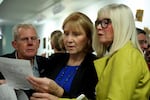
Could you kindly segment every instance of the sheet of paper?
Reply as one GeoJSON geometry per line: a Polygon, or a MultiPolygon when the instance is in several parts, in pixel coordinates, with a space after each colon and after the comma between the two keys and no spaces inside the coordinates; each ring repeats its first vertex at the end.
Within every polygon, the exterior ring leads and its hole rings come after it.
{"type": "Polygon", "coordinates": [[[13,88],[8,86],[7,84],[2,84],[4,85],[0,85],[0,100],[17,100],[17,98],[15,92],[13,88]]]}
{"type": "Polygon", "coordinates": [[[0,71],[4,76],[8,85],[16,89],[28,89],[33,87],[28,83],[28,80],[27,82],[26,77],[30,75],[31,76],[33,76],[33,73],[31,65],[29,60],[25,60],[17,59],[8,58],[0,57],[0,71]]]}

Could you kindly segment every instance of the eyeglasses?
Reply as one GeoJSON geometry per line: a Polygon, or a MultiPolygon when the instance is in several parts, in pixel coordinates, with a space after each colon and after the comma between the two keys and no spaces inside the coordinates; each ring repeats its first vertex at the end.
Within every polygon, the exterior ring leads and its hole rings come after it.
{"type": "Polygon", "coordinates": [[[111,23],[111,19],[105,18],[102,20],[96,20],[95,23],[95,27],[99,26],[97,25],[101,25],[101,26],[103,29],[108,27],[109,26],[107,25],[111,23]]]}
{"type": "Polygon", "coordinates": [[[138,40],[140,45],[147,44],[149,43],[145,40],[138,40]]]}
{"type": "Polygon", "coordinates": [[[25,43],[26,43],[30,41],[35,42],[39,39],[36,37],[25,37],[24,38],[20,38],[16,39],[22,42],[25,43]]]}

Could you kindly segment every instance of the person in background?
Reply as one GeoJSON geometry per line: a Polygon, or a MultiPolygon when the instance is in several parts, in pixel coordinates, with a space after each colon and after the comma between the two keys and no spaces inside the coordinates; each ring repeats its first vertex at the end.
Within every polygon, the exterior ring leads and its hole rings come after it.
{"type": "Polygon", "coordinates": [[[137,33],[137,37],[141,48],[144,54],[145,52],[146,54],[146,51],[148,47],[148,43],[146,33],[145,31],[139,28],[136,28],[137,33]]]}
{"type": "MultiPolygon", "coordinates": [[[[40,41],[37,34],[36,30],[34,26],[30,24],[19,24],[15,26],[14,27],[12,31],[13,35],[12,47],[13,46],[15,50],[15,51],[11,52],[13,53],[3,55],[0,57],[4,57],[18,59],[22,59],[29,60],[32,66],[34,76],[37,77],[43,77],[47,74],[43,73],[45,72],[45,67],[48,66],[48,59],[44,57],[38,56],[37,53],[39,47],[40,41]]],[[[29,97],[31,95],[33,91],[31,90],[30,90],[25,91],[29,97]]],[[[0,79],[3,79],[4,79],[3,74],[2,76],[2,72],[0,75],[0,79]]],[[[2,84],[6,81],[2,80],[1,80],[1,84],[2,84]]]]}
{"type": "Polygon", "coordinates": [[[97,19],[95,22],[95,27],[96,31],[93,37],[93,47],[97,54],[100,58],[94,61],[94,63],[98,76],[98,80],[99,80],[96,86],[96,99],[99,100],[148,100],[148,98],[150,94],[150,74],[141,49],[138,42],[137,37],[137,32],[136,30],[134,18],[132,12],[130,8],[124,4],[110,4],[103,7],[99,10],[97,15],[97,19]]]}
{"type": "Polygon", "coordinates": [[[54,51],[54,53],[64,53],[65,51],[65,49],[62,38],[64,37],[62,37],[63,33],[59,30],[56,30],[52,32],[51,35],[51,46],[54,51]]]}
{"type": "Polygon", "coordinates": [[[42,99],[51,100],[55,100],[67,98],[72,99],[70,98],[75,98],[82,94],[85,94],[89,100],[95,100],[95,87],[97,83],[97,76],[96,71],[94,67],[93,60],[97,59],[96,55],[92,54],[93,51],[92,46],[93,25],[92,21],[84,14],[80,12],[75,12],[71,14],[64,20],[62,28],[64,32],[63,40],[67,53],[57,54],[57,52],[53,58],[54,59],[50,59],[50,63],[51,69],[48,69],[49,75],[51,79],[45,78],[39,78],[28,76],[28,81],[32,84],[35,89],[39,91],[39,92],[33,94],[31,98],[29,99],[33,100],[42,99]],[[62,87],[63,89],[54,88],[57,87],[58,85],[62,87]],[[55,85],[56,86],[52,85],[52,80],[55,85]],[[54,83],[53,79],[54,80],[56,81],[54,83]]]}
{"type": "MultiPolygon", "coordinates": [[[[65,53],[65,48],[63,42],[63,34],[60,30],[56,30],[52,32],[50,36],[50,42],[51,48],[54,52],[50,55],[47,57],[50,58],[52,57],[54,53],[65,53]]],[[[46,53],[43,53],[42,56],[45,57],[46,57],[46,53]]]]}
{"type": "Polygon", "coordinates": [[[149,44],[145,54],[145,58],[149,68],[149,72],[150,70],[150,46],[149,44]]]}
{"type": "Polygon", "coordinates": [[[139,28],[136,28],[137,32],[137,37],[141,48],[144,54],[146,62],[147,62],[149,69],[150,71],[150,51],[149,53],[150,49],[149,48],[147,36],[145,31],[139,28]]]}

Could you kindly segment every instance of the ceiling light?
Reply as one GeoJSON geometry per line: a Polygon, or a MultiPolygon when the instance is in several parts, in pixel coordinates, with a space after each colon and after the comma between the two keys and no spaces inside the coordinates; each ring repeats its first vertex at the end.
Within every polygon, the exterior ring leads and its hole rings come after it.
{"type": "Polygon", "coordinates": [[[3,1],[4,0],[0,0],[0,5],[3,1]]]}

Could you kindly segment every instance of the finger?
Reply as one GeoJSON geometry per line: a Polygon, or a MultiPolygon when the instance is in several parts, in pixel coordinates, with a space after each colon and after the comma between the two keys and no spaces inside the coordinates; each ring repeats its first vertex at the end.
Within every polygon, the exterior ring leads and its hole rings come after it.
{"type": "Polygon", "coordinates": [[[34,77],[30,76],[28,77],[27,78],[28,82],[35,88],[35,87],[39,87],[39,85],[34,79],[34,77]]]}
{"type": "Polygon", "coordinates": [[[38,84],[29,77],[27,79],[32,86],[35,91],[39,91],[40,93],[40,89],[39,84],[38,84]]]}
{"type": "Polygon", "coordinates": [[[27,78],[31,83],[36,84],[45,84],[46,78],[41,78],[37,77],[39,78],[32,76],[30,76],[27,78]]]}
{"type": "Polygon", "coordinates": [[[41,98],[46,98],[51,94],[45,93],[41,93],[35,92],[37,93],[33,93],[32,96],[32,97],[41,98]]]}
{"type": "Polygon", "coordinates": [[[36,83],[35,78],[33,76],[29,76],[28,78],[27,76],[27,80],[31,83],[36,83]]]}
{"type": "Polygon", "coordinates": [[[43,98],[42,98],[30,97],[30,100],[47,100],[43,98]]]}
{"type": "Polygon", "coordinates": [[[32,98],[35,98],[31,100],[58,100],[58,97],[48,93],[35,93],[32,95],[32,98]],[[36,98],[36,99],[35,99],[36,98]]]}
{"type": "Polygon", "coordinates": [[[30,97],[30,100],[38,100],[38,98],[32,97],[30,97]]]}
{"type": "Polygon", "coordinates": [[[46,78],[38,78],[31,76],[30,75],[27,79],[32,85],[35,90],[41,92],[49,92],[49,85],[50,81],[49,83],[50,79],[46,78]]]}
{"type": "Polygon", "coordinates": [[[36,87],[34,86],[35,91],[43,93],[46,92],[43,88],[39,87],[36,87]]]}

